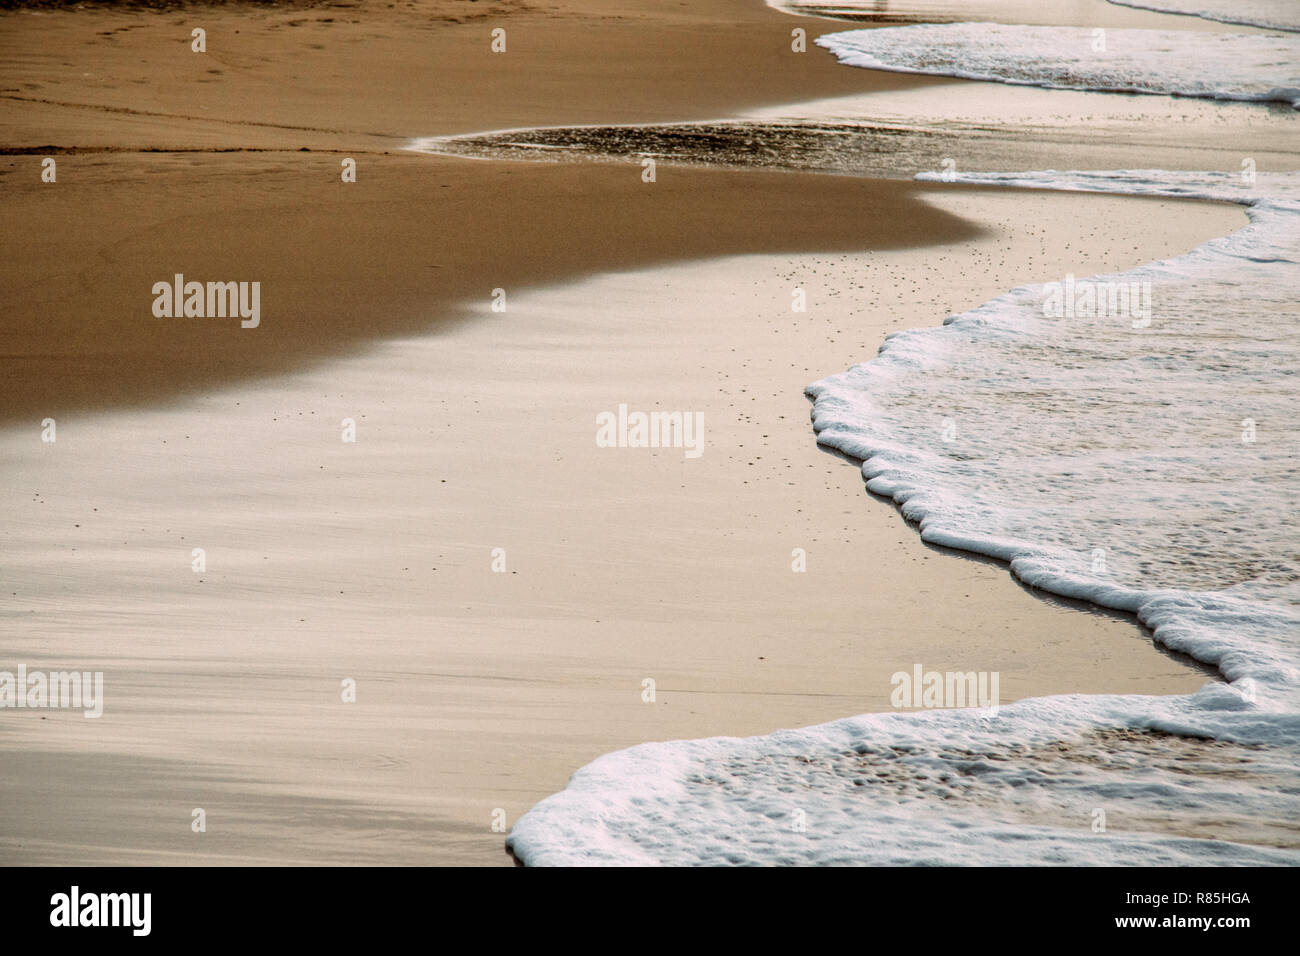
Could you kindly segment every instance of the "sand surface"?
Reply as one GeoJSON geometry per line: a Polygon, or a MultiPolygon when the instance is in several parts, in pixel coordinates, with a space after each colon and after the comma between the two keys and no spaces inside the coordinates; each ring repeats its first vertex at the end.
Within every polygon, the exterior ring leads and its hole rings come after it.
{"type": "Polygon", "coordinates": [[[890,673],[912,667],[1000,671],[1003,701],[1062,692],[1183,693],[1208,676],[1158,651],[1135,623],[1029,594],[999,566],[927,548],[891,507],[864,494],[857,469],[815,447],[802,386],[872,355],[886,331],[937,322],[1017,284],[1120,269],[1181,251],[1245,223],[1240,209],[1209,204],[962,189],[800,174],[665,167],[646,185],[635,162],[577,166],[489,162],[403,153],[408,137],[515,125],[703,118],[774,103],[931,82],[839,68],[828,55],[786,59],[792,20],[754,3],[627,3],[586,18],[576,2],[509,14],[510,53],[486,54],[491,16],[456,25],[425,16],[449,3],[357,11],[205,11],[211,53],[201,67],[186,46],[191,12],[44,12],[38,36],[21,13],[0,16],[6,230],[2,307],[5,518],[0,528],[0,661],[105,672],[105,716],[11,710],[0,723],[0,862],[352,862],[508,864],[492,812],[511,822],[596,755],[649,739],[768,732],[888,707],[890,673]],[[152,318],[150,286],[173,275],[263,282],[263,324],[152,318]],[[594,416],[619,404],[703,413],[705,453],[597,448],[594,416]],[[358,157],[358,183],[339,183],[339,157],[358,157]],[[58,158],[58,184],[38,182],[42,155],[58,158]],[[790,312],[792,288],[808,291],[809,312],[790,312]],[[491,289],[507,289],[507,312],[489,310],[491,289]],[[40,441],[42,418],[58,420],[58,441],[40,441]],[[793,548],[807,550],[808,572],[791,572],[793,548]],[[340,702],[343,680],[357,681],[357,703],[340,702]],[[202,807],[208,832],[191,833],[191,810],[202,807]],[[357,423],[357,442],[340,441],[343,418],[357,423]],[[205,549],[206,571],[191,571],[192,548],[205,549]],[[507,571],[492,571],[492,548],[504,548],[507,571]],[[725,13],[734,30],[705,29],[725,13]]]}

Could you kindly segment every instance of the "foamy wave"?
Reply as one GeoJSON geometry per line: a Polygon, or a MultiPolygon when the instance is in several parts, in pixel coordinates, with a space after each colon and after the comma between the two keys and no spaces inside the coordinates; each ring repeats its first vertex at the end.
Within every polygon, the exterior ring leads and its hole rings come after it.
{"type": "MultiPolygon", "coordinates": [[[[1070,15],[1082,12],[1063,5],[1061,10],[1035,0],[908,0],[904,3],[882,3],[878,0],[766,0],[769,6],[785,13],[842,19],[884,22],[946,23],[972,21],[1031,23],[1068,23],[1070,15]]],[[[1162,13],[1189,15],[1212,21],[1273,29],[1300,30],[1300,5],[1293,0],[1107,0],[1113,4],[1162,13]]]]}
{"type": "Polygon", "coordinates": [[[1139,614],[1163,644],[1214,665],[1231,681],[1257,681],[1272,710],[1300,713],[1300,568],[1289,502],[1300,496],[1299,436],[1293,414],[1300,387],[1300,314],[1292,292],[1300,275],[1300,175],[1263,174],[1250,186],[1239,175],[1127,171],[960,175],[957,182],[1230,200],[1248,205],[1252,225],[1173,259],[1077,283],[1095,289],[1149,288],[1149,314],[1046,316],[1050,295],[1076,284],[1022,287],[934,328],[891,335],[875,360],[810,386],[819,441],[862,460],[870,490],[894,498],[930,541],[1008,560],[1017,577],[1044,590],[1139,614]],[[946,435],[935,416],[952,425],[946,435]]]}
{"type": "Polygon", "coordinates": [[[1114,4],[1165,13],[1190,15],[1213,21],[1293,31],[1300,31],[1300,4],[1293,0],[1108,0],[1114,4]]]}
{"type": "Polygon", "coordinates": [[[999,709],[868,715],[769,736],[647,744],[602,757],[518,821],[508,843],[528,864],[1287,864],[1300,862],[1293,822],[1300,813],[1294,768],[1300,764],[1300,569],[1292,514],[1300,489],[1294,404],[1300,391],[1300,316],[1292,294],[1300,269],[1300,174],[1264,176],[1249,186],[1239,176],[1127,171],[970,175],[960,180],[1021,186],[1228,199],[1248,205],[1251,226],[1178,257],[1093,281],[1151,283],[1149,325],[1110,315],[1045,316],[1043,286],[1020,288],[934,328],[895,334],[872,361],[810,386],[819,441],[861,459],[869,488],[893,497],[927,540],[1003,558],[1020,579],[1049,591],[1136,613],[1162,643],[1216,666],[1228,681],[1178,697],[1066,696],[1024,701],[999,709]]]}
{"type": "MultiPolygon", "coordinates": [[[[1300,803],[1294,793],[1294,750],[1166,737],[1140,724],[1192,725],[1216,707],[1232,714],[1243,706],[1238,695],[1218,684],[1190,698],[1051,697],[1005,706],[992,718],[957,710],[861,716],[811,728],[745,739],[724,738],[645,744],[602,757],[575,773],[565,790],[540,802],[514,826],[507,845],[529,865],[1296,865],[1297,851],[1233,840],[1260,837],[1261,821],[1274,821],[1265,835],[1285,843],[1300,803]]],[[[1297,735],[1300,720],[1273,721],[1266,733],[1297,735]]]]}
{"type": "Polygon", "coordinates": [[[840,32],[819,37],[816,44],[831,50],[842,63],[863,68],[938,75],[1062,89],[1177,95],[1223,100],[1282,102],[1300,109],[1300,39],[1285,35],[1115,29],[1100,33],[1086,28],[969,23],[954,23],[840,32]]]}

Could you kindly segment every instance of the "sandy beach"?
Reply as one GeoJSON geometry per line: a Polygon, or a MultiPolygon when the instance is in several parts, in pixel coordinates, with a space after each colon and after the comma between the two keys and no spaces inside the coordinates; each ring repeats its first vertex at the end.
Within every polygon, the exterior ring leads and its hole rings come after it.
{"type": "MultiPolygon", "coordinates": [[[[788,16],[747,0],[516,3],[435,1],[402,5],[40,10],[0,12],[4,203],[0,436],[6,505],[0,532],[0,660],[105,672],[104,716],[7,711],[0,722],[0,863],[370,863],[511,865],[502,830],[596,756],[644,741],[762,734],[890,708],[890,674],[913,666],[1000,671],[1002,702],[1061,693],[1187,694],[1214,678],[1206,667],[1158,648],[1136,620],[1025,589],[1000,564],[925,545],[890,503],[867,494],[857,467],[815,445],[804,385],[872,355],[887,332],[935,324],[1021,283],[1120,270],[1183,252],[1246,223],[1242,208],[1218,203],[1042,193],[789,172],[662,165],[648,184],[635,160],[576,164],[491,161],[408,152],[412,138],[528,126],[689,121],[854,94],[906,94],[955,81],[843,68],[824,52],[790,53],[790,29],[830,32],[843,24],[788,16]],[[700,411],[706,424],[703,454],[597,447],[595,416],[620,405],[700,411]],[[150,288],[179,272],[198,280],[260,280],[262,320],[154,318],[150,288]],[[207,28],[207,54],[189,51],[193,25],[207,28]],[[507,29],[508,53],[490,53],[490,29],[507,29]],[[340,162],[356,158],[356,183],[340,182],[340,162]],[[40,182],[45,156],[57,160],[57,182],[40,182]],[[792,289],[807,292],[807,312],[791,312],[792,289]],[[192,832],[193,809],[206,810],[207,832],[192,832]],[[40,440],[46,418],[57,421],[57,442],[40,440]]],[[[1157,15],[1122,9],[1120,25],[1148,25],[1157,15]]]]}

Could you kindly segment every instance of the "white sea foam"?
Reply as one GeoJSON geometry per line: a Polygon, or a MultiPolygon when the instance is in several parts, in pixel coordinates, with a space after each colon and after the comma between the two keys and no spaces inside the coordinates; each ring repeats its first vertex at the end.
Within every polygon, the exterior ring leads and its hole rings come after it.
{"type": "Polygon", "coordinates": [[[770,7],[790,14],[887,23],[921,22],[930,23],[980,20],[1002,22],[1033,23],[1059,23],[1080,12],[1074,4],[1045,4],[1038,0],[903,0],[822,0],[766,0],[770,7]]]}
{"type": "MultiPolygon", "coordinates": [[[[1295,865],[1296,851],[1211,838],[1260,820],[1295,820],[1293,748],[1253,748],[1197,743],[1175,748],[1115,729],[1139,722],[1178,724],[1215,712],[1239,714],[1240,698],[1218,684],[1191,698],[1052,697],[1004,707],[992,720],[956,710],[862,716],[817,727],[746,739],[725,738],[645,744],[601,757],[575,774],[565,790],[540,802],[516,824],[507,843],[528,865],[1044,865],[1188,865],[1192,864],[1295,865]]],[[[1300,731],[1294,720],[1272,722],[1268,733],[1300,731]]]]}
{"type": "Polygon", "coordinates": [[[1227,681],[1178,697],[1066,696],[1023,701],[1000,709],[869,715],[765,736],[646,744],[602,757],[518,821],[509,844],[527,863],[1298,864],[1293,822],[1300,814],[1300,557],[1293,512],[1300,490],[1296,412],[1300,391],[1300,314],[1293,295],[1300,275],[1300,174],[1262,175],[1250,186],[1237,175],[1127,171],[970,175],[961,180],[1028,187],[1226,199],[1247,204],[1251,225],[1181,256],[1096,281],[1151,282],[1153,309],[1148,327],[1109,315],[1046,318],[1043,286],[1019,288],[936,327],[891,335],[873,360],[810,386],[819,442],[861,459],[870,489],[893,497],[927,540],[1006,559],[1019,579],[1053,592],[1136,613],[1162,643],[1215,666],[1227,681]]]}
{"type": "Polygon", "coordinates": [[[1108,0],[1114,4],[1166,13],[1185,14],[1219,22],[1248,25],[1266,28],[1300,31],[1300,4],[1293,0],[1108,0]]]}
{"type": "Polygon", "coordinates": [[[1025,286],[947,322],[943,327],[893,335],[875,360],[810,387],[820,441],[863,460],[871,490],[896,498],[930,541],[1007,559],[1018,577],[1034,586],[1140,615],[1164,644],[1215,665],[1233,682],[1251,678],[1276,710],[1300,710],[1296,665],[1300,660],[1300,565],[1292,504],[1300,495],[1300,432],[1294,418],[1300,398],[1300,311],[1293,294],[1300,277],[1300,174],[1262,174],[1249,186],[1240,175],[1128,171],[1116,173],[969,174],[958,182],[1223,199],[1248,204],[1251,226],[1180,256],[1113,276],[1095,277],[1092,285],[1150,283],[1154,312],[1147,327],[1125,315],[1046,317],[1044,286],[1025,286]],[[945,435],[935,416],[951,421],[957,435],[945,435]]]}
{"type": "MultiPolygon", "coordinates": [[[[932,23],[976,20],[1024,23],[1060,23],[1086,12],[1069,4],[1044,4],[1039,0],[907,0],[903,3],[883,3],[879,0],[766,0],[769,6],[786,13],[858,20],[928,22],[932,23]]],[[[1112,4],[1161,13],[1190,15],[1210,21],[1275,29],[1300,30],[1300,4],[1293,0],[1107,0],[1112,4]]]]}
{"type": "Polygon", "coordinates": [[[1300,109],[1300,38],[1285,34],[1110,29],[1100,35],[1091,29],[1076,27],[1007,25],[995,23],[950,23],[839,32],[818,37],[817,44],[831,50],[842,63],[863,68],[938,75],[1062,89],[1179,95],[1224,100],[1286,103],[1300,109]]]}

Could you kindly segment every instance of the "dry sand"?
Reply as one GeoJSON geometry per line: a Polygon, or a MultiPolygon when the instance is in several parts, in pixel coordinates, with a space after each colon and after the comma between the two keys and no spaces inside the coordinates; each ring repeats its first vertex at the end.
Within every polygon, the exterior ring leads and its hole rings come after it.
{"type": "Polygon", "coordinates": [[[1117,269],[1181,251],[1245,222],[1240,210],[1216,205],[941,188],[817,176],[665,167],[650,186],[635,165],[510,165],[398,153],[406,137],[530,123],[674,120],[918,81],[838,68],[829,57],[783,58],[792,20],[750,3],[626,4],[588,21],[574,4],[509,17],[511,53],[488,59],[490,17],[455,26],[415,16],[440,4],[281,13],[203,10],[212,52],[201,69],[185,44],[192,13],[46,13],[38,39],[22,13],[0,18],[0,67],[9,99],[2,127],[10,147],[67,147],[5,156],[3,454],[6,518],[0,527],[1,665],[105,671],[105,716],[9,710],[1,724],[0,862],[297,862],[508,863],[492,811],[513,820],[595,755],[649,739],[770,732],[888,706],[889,674],[912,666],[1000,671],[1003,701],[1059,692],[1177,693],[1200,686],[1206,674],[1157,651],[1134,621],[1068,607],[1020,589],[1002,567],[925,547],[890,506],[866,499],[857,470],[815,448],[802,385],[870,356],[886,330],[936,322],[1018,283],[1117,269]],[[149,287],[172,275],[263,281],[263,326],[241,331],[233,320],[154,320],[149,287]],[[594,415],[619,404],[703,411],[705,455],[596,448],[594,415]],[[58,157],[58,184],[36,182],[41,155],[58,157]],[[338,159],[358,155],[358,183],[338,183],[338,159]],[[809,290],[809,313],[789,312],[794,285],[809,290]],[[808,573],[790,572],[792,548],[808,550],[808,573]],[[507,289],[507,313],[487,309],[494,287],[507,289]],[[58,419],[58,442],[39,441],[45,416],[58,419]],[[339,702],[343,679],[358,681],[358,703],[339,702]],[[356,419],[358,442],[340,441],[341,419],[356,419]],[[190,832],[195,807],[208,811],[207,833],[190,832]],[[656,704],[641,703],[642,679],[657,681],[656,704]],[[703,27],[723,14],[737,25],[721,34],[703,27]],[[207,571],[190,570],[194,547],[206,549],[207,571]],[[499,546],[509,570],[489,567],[499,546]]]}

